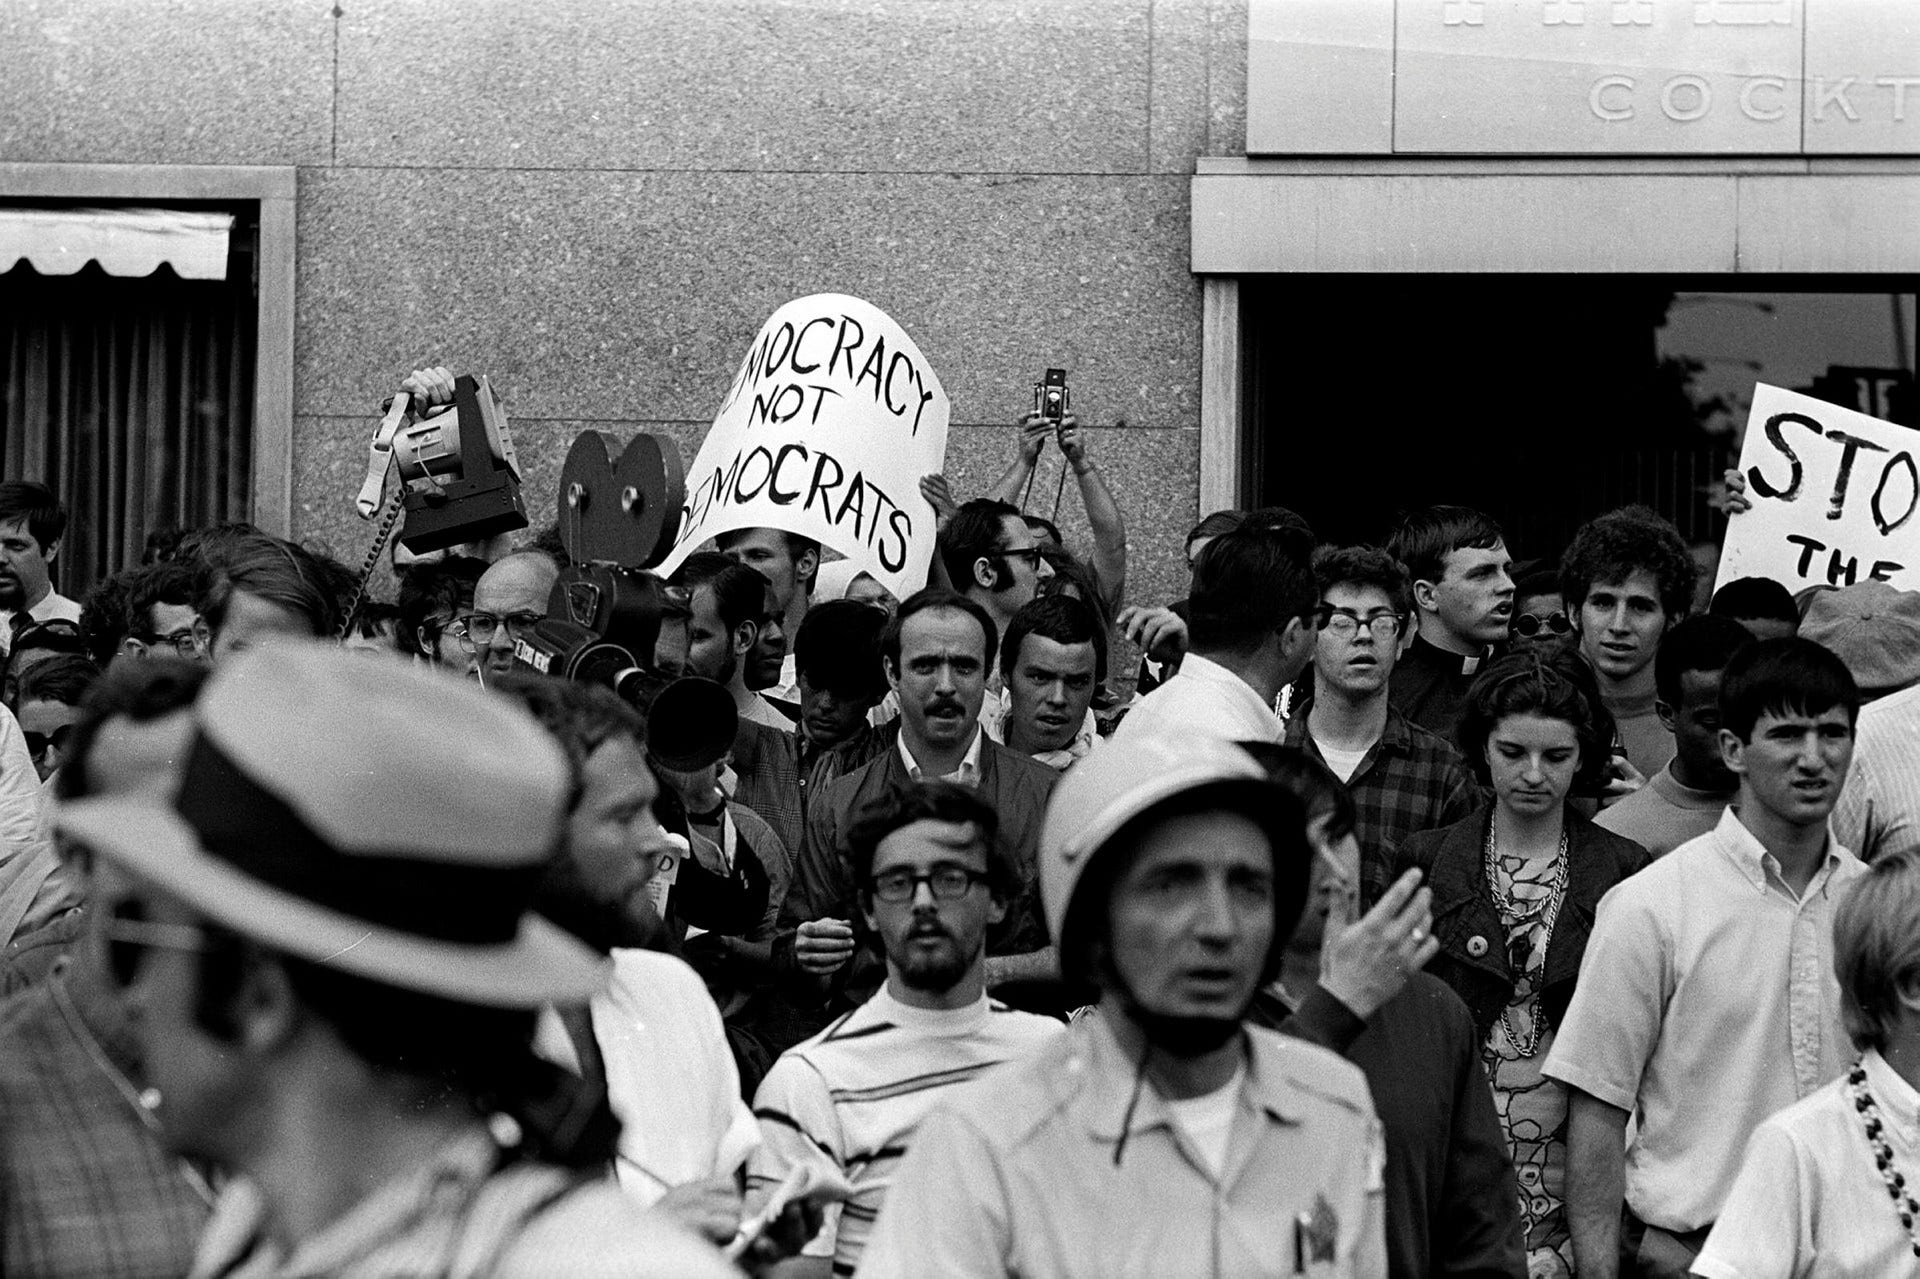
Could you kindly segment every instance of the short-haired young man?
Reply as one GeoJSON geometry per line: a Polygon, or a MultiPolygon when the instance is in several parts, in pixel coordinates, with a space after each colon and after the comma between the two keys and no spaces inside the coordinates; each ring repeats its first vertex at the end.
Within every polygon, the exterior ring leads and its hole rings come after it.
{"type": "Polygon", "coordinates": [[[697,552],[684,560],[669,581],[688,590],[691,610],[684,669],[664,673],[702,676],[724,686],[732,697],[738,719],[733,765],[739,781],[734,797],[763,818],[788,850],[798,847],[803,835],[803,806],[798,767],[788,722],[745,685],[745,666],[753,650],[767,602],[768,580],[742,562],[714,552],[697,552]],[[766,715],[779,720],[778,725],[767,722],[766,715]]]}
{"type": "Polygon", "coordinates": [[[1725,808],[1738,797],[1738,779],[1726,766],[1718,741],[1721,718],[1719,701],[1723,670],[1735,652],[1755,641],[1747,629],[1729,618],[1709,615],[1684,619],[1664,636],[1655,661],[1656,711],[1676,743],[1673,759],[1642,787],[1601,811],[1595,824],[1639,843],[1652,857],[1659,857],[1716,827],[1725,808]]]}
{"type": "Polygon", "coordinates": [[[1663,769],[1673,756],[1674,740],[1655,709],[1654,660],[1664,633],[1690,608],[1698,571],[1686,545],[1671,523],[1645,506],[1629,506],[1600,515],[1577,530],[1562,558],[1561,577],[1564,602],[1578,638],[1578,651],[1595,674],[1602,700],[1615,721],[1620,746],[1630,764],[1644,777],[1663,769]]]}
{"type": "Polygon", "coordinates": [[[1801,618],[1792,595],[1783,584],[1769,578],[1747,577],[1728,582],[1714,591],[1708,610],[1710,615],[1727,618],[1742,625],[1757,639],[1786,638],[1798,634],[1801,618]]]}
{"type": "Polygon", "coordinates": [[[57,618],[77,623],[81,612],[79,603],[52,590],[50,564],[57,554],[67,525],[67,513],[49,487],[33,481],[8,481],[0,484],[0,654],[10,649],[12,636],[27,625],[57,618]]]}
{"type": "Polygon", "coordinates": [[[1322,548],[1313,559],[1323,617],[1313,656],[1313,693],[1287,720],[1285,742],[1326,764],[1347,787],[1356,808],[1354,829],[1362,854],[1361,889],[1369,906],[1391,885],[1394,852],[1407,835],[1452,824],[1470,814],[1480,802],[1479,790],[1463,756],[1450,744],[1410,721],[1390,704],[1390,684],[1410,616],[1411,594],[1407,571],[1383,549],[1358,547],[1322,548]]]}
{"type": "MultiPolygon", "coordinates": [[[[721,554],[758,571],[773,585],[773,609],[781,615],[781,628],[790,643],[809,608],[821,559],[820,543],[810,538],[781,529],[756,527],[721,533],[715,540],[721,554]]],[[[797,697],[796,677],[789,654],[778,683],[767,688],[772,696],[790,702],[797,697]]]]}
{"type": "Polygon", "coordinates": [[[1063,769],[1092,750],[1099,740],[1090,705],[1104,668],[1105,634],[1091,607],[1074,597],[1055,594],[1036,597],[1014,615],[1000,650],[1003,710],[997,727],[1000,740],[1052,768],[1063,769]]]}
{"type": "Polygon", "coordinates": [[[755,1095],[763,1142],[749,1159],[750,1194],[776,1186],[796,1165],[812,1165],[847,1179],[854,1189],[847,1203],[830,1207],[824,1227],[790,1271],[794,1278],[852,1273],[896,1169],[920,1120],[945,1092],[1063,1032],[1060,1022],[1008,1008],[986,996],[985,938],[1020,888],[1020,873],[996,841],[997,815],[974,791],[947,782],[919,782],[881,797],[860,812],[847,838],[861,916],[886,956],[886,982],[872,998],[778,1059],[755,1095]]]}
{"type": "Polygon", "coordinates": [[[1311,564],[1314,534],[1301,516],[1274,506],[1250,512],[1240,526],[1215,537],[1195,561],[1188,607],[1189,650],[1177,673],[1135,704],[1116,731],[1116,736],[1201,734],[1231,741],[1281,741],[1284,727],[1272,708],[1281,689],[1294,680],[1311,660],[1317,636],[1318,595],[1311,564]]]}
{"type": "Polygon", "coordinates": [[[977,724],[998,635],[983,606],[951,591],[931,587],[906,599],[882,636],[886,676],[902,707],[896,746],[811,795],[794,880],[780,923],[798,929],[794,953],[803,970],[832,977],[839,990],[857,1002],[871,992],[881,975],[868,954],[853,963],[857,889],[850,858],[850,834],[858,813],[881,795],[914,781],[950,780],[974,789],[998,814],[998,839],[1022,874],[1022,885],[989,938],[988,984],[1052,977],[1055,965],[1041,920],[1034,881],[1035,851],[1041,816],[1057,775],[1051,769],[990,739],[977,724]]]}
{"type": "Polygon", "coordinates": [[[1007,502],[989,498],[976,498],[963,503],[938,533],[938,552],[953,588],[983,607],[991,618],[997,634],[1003,634],[1015,613],[1036,595],[1039,585],[1054,574],[1042,555],[1042,548],[1016,507],[1007,502]]]}
{"type": "Polygon", "coordinates": [[[1417,630],[1397,665],[1389,694],[1393,705],[1411,721],[1445,740],[1451,740],[1474,675],[1508,638],[1514,598],[1511,558],[1499,525],[1484,513],[1460,506],[1438,505],[1417,510],[1404,517],[1387,542],[1386,549],[1410,574],[1417,630]]]}
{"type": "Polygon", "coordinates": [[[1839,894],[1865,867],[1830,835],[1828,820],[1847,773],[1859,694],[1844,664],[1817,644],[1799,638],[1754,642],[1733,655],[1722,674],[1720,743],[1727,766],[1739,779],[1739,798],[1713,829],[1611,888],[1598,907],[1574,995],[1542,1071],[1570,1088],[1567,1201],[1578,1273],[1608,1279],[1618,1271],[1623,1196],[1643,1237],[1625,1244],[1648,1275],[1684,1275],[1732,1184],[1748,1139],[1761,1121],[1837,1077],[1848,1061],[1832,955],[1832,917],[1839,894]],[[1630,1115],[1638,1124],[1630,1145],[1625,1132],[1630,1115]]]}

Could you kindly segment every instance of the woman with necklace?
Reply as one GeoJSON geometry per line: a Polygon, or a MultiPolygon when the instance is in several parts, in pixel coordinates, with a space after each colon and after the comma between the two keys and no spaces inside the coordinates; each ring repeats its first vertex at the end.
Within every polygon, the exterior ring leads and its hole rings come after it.
{"type": "Polygon", "coordinates": [[[1845,892],[1834,917],[1834,965],[1840,986],[1842,1020],[1861,1056],[1845,1075],[1774,1115],[1758,1128],[1749,1143],[1740,1173],[1692,1270],[1711,1279],[1769,1279],[1819,1275],[1878,1279],[1920,1275],[1920,933],[1920,855],[1908,851],[1878,859],[1845,892]]]}
{"type": "Polygon", "coordinates": [[[1458,733],[1460,748],[1493,800],[1454,826],[1413,835],[1400,846],[1396,874],[1418,867],[1433,893],[1434,936],[1442,945],[1427,970],[1452,986],[1472,1012],[1501,1124],[1517,1176],[1531,1277],[1572,1274],[1572,1250],[1563,1198],[1567,1104],[1564,1087],[1540,1074],[1556,1026],[1570,1001],[1598,901],[1612,886],[1648,863],[1641,846],[1600,829],[1567,803],[1570,792],[1598,784],[1608,763],[1613,724],[1584,673],[1567,665],[1577,659],[1522,652],[1491,663],[1471,685],[1458,733]]]}

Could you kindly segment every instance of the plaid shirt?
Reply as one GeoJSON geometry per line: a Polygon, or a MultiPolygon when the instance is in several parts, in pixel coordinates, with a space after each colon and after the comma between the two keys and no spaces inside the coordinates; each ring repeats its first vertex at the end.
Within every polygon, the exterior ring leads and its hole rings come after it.
{"type": "MultiPolygon", "coordinates": [[[[1482,801],[1481,790],[1460,752],[1436,735],[1414,724],[1390,705],[1383,735],[1368,751],[1346,784],[1356,807],[1356,835],[1362,851],[1362,897],[1368,908],[1391,886],[1393,858],[1398,845],[1412,833],[1447,826],[1470,815],[1482,801]]],[[[1324,757],[1308,731],[1309,700],[1294,711],[1286,725],[1285,744],[1298,747],[1323,764],[1324,757]]]]}
{"type": "Polygon", "coordinates": [[[89,1054],[56,996],[66,988],[64,976],[57,976],[0,1004],[0,1274],[63,1277],[179,1276],[187,1272],[207,1209],[172,1158],[89,1054]]]}

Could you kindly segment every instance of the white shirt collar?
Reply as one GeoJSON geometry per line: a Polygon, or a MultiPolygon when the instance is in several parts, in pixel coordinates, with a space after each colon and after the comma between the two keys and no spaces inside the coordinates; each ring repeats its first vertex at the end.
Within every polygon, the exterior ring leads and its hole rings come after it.
{"type": "Polygon", "coordinates": [[[1875,1049],[1869,1049],[1861,1058],[1868,1086],[1881,1113],[1907,1148],[1912,1149],[1920,1136],[1920,1093],[1891,1067],[1875,1049]]]}
{"type": "Polygon", "coordinates": [[[908,746],[904,732],[898,737],[897,748],[910,778],[915,781],[930,780],[941,780],[954,781],[967,786],[976,785],[979,779],[982,744],[985,735],[977,724],[973,737],[957,771],[952,774],[928,777],[914,758],[908,746]]]}

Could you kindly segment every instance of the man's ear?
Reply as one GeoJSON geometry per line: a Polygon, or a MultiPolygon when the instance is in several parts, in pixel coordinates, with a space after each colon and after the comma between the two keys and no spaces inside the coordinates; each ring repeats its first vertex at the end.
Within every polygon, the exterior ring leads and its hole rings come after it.
{"type": "Polygon", "coordinates": [[[1654,703],[1656,713],[1663,727],[1670,733],[1676,732],[1677,718],[1677,710],[1656,695],[1654,703]]]}
{"type": "Polygon", "coordinates": [[[797,580],[804,581],[812,577],[818,568],[820,556],[818,550],[810,549],[794,560],[794,573],[797,580]]]}
{"type": "Polygon", "coordinates": [[[63,543],[59,541],[48,543],[43,552],[43,561],[50,563],[55,559],[63,543]]]}
{"type": "Polygon", "coordinates": [[[883,670],[890,690],[895,693],[899,691],[900,679],[900,674],[897,660],[891,657],[883,656],[883,670]]]}
{"type": "Polygon", "coordinates": [[[996,893],[990,894],[987,918],[989,925],[996,926],[1003,921],[1009,908],[1009,903],[996,893]]]}
{"type": "Polygon", "coordinates": [[[414,636],[417,652],[430,657],[437,652],[437,640],[430,640],[427,626],[416,626],[414,636]]]}
{"type": "Polygon", "coordinates": [[[1412,585],[1412,595],[1417,612],[1437,612],[1437,583],[1429,580],[1415,580],[1412,585]]]}
{"type": "Polygon", "coordinates": [[[1309,661],[1317,644],[1318,630],[1308,625],[1303,618],[1296,616],[1288,619],[1287,623],[1279,632],[1280,644],[1282,657],[1290,663],[1304,655],[1309,661]]]}
{"type": "Polygon", "coordinates": [[[733,634],[733,652],[736,657],[751,651],[757,642],[759,633],[759,623],[752,621],[744,621],[736,627],[733,634]]]}
{"type": "Polygon", "coordinates": [[[982,556],[975,559],[972,566],[973,581],[965,589],[976,587],[988,590],[997,590],[999,586],[998,576],[993,563],[989,557],[982,556]]]}
{"type": "Polygon", "coordinates": [[[229,999],[223,1031],[229,1043],[251,1056],[269,1054],[295,1036],[306,1022],[284,966],[249,943],[237,960],[242,966],[241,980],[229,999]]]}
{"type": "Polygon", "coordinates": [[[874,900],[870,892],[862,888],[856,895],[856,902],[862,921],[869,932],[878,935],[879,929],[873,909],[874,900]]]}
{"type": "Polygon", "coordinates": [[[144,642],[130,635],[123,638],[117,649],[117,653],[134,659],[143,660],[149,656],[149,646],[144,642]]]}
{"type": "Polygon", "coordinates": [[[1744,752],[1747,744],[1730,729],[1723,728],[1719,731],[1718,738],[1722,759],[1728,770],[1738,776],[1744,776],[1744,752]]]}

